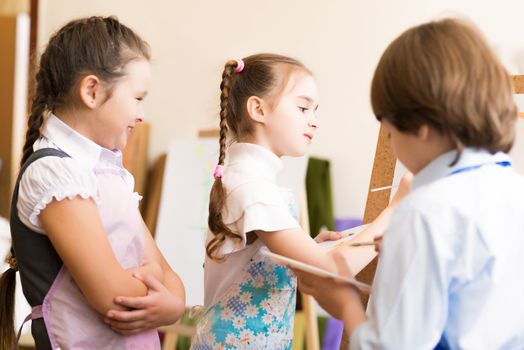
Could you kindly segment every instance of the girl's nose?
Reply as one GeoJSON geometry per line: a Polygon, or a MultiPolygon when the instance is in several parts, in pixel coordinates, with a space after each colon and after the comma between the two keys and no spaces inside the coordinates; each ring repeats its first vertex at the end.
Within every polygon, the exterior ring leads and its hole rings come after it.
{"type": "Polygon", "coordinates": [[[144,107],[140,106],[136,117],[135,120],[138,124],[138,122],[143,122],[145,119],[144,107]]]}
{"type": "Polygon", "coordinates": [[[319,127],[319,122],[315,115],[314,117],[311,118],[309,122],[309,126],[310,126],[316,129],[317,128],[319,127]]]}

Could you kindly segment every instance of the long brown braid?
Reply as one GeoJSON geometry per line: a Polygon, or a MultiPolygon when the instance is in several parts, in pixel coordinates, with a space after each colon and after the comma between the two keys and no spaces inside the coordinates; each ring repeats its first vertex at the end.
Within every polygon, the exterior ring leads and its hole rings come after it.
{"type": "MultiPolygon", "coordinates": [[[[224,223],[222,217],[222,209],[225,205],[226,193],[222,183],[221,177],[217,177],[214,182],[210,194],[210,198],[208,224],[210,229],[215,235],[206,246],[206,252],[209,257],[221,261],[222,257],[215,254],[225,242],[226,237],[230,237],[236,240],[242,240],[240,236],[229,229],[224,223]]],[[[226,63],[222,76],[222,81],[220,85],[221,92],[220,99],[220,130],[219,143],[220,147],[218,165],[224,165],[226,149],[226,141],[228,129],[227,121],[230,105],[228,101],[233,79],[234,69],[238,63],[233,60],[226,63]]]]}
{"type": "MultiPolygon", "coordinates": [[[[10,266],[2,275],[0,279],[0,298],[2,306],[0,309],[0,349],[3,350],[11,349],[15,340],[15,333],[13,319],[15,304],[15,290],[16,272],[17,270],[10,266]]],[[[11,258],[13,255],[13,249],[11,246],[10,253],[11,258]]]]}
{"type": "MultiPolygon", "coordinates": [[[[46,113],[51,112],[60,107],[72,107],[80,102],[74,94],[75,88],[83,77],[92,74],[97,76],[111,93],[112,85],[120,78],[126,74],[124,68],[129,61],[138,58],[150,59],[148,44],[129,28],[121,23],[114,17],[99,17],[95,16],[71,21],[59,30],[51,37],[45,50],[41,56],[38,71],[35,77],[35,85],[21,163],[22,166],[33,152],[33,145],[41,135],[40,130],[43,124],[46,113]]],[[[17,264],[12,246],[8,260],[11,268],[4,272],[0,280],[0,346],[0,350],[11,349],[15,341],[13,321],[15,284],[15,276],[17,264]]]]}
{"type": "MultiPolygon", "coordinates": [[[[247,113],[246,104],[249,97],[254,96],[264,98],[270,102],[276,102],[286,86],[292,71],[303,71],[312,74],[302,63],[292,58],[275,54],[264,53],[250,56],[243,59],[244,67],[241,72],[235,72],[238,62],[234,59],[225,63],[220,86],[221,91],[220,100],[220,135],[219,139],[220,149],[218,165],[224,165],[227,145],[227,135],[230,131],[232,137],[237,140],[242,136],[250,135],[253,131],[253,126],[247,113]]],[[[223,261],[224,257],[219,253],[227,237],[240,242],[243,236],[233,231],[223,222],[223,210],[227,209],[226,202],[227,193],[223,185],[221,177],[216,177],[210,193],[208,225],[214,236],[206,245],[206,253],[208,257],[216,261],[223,261]]]]}

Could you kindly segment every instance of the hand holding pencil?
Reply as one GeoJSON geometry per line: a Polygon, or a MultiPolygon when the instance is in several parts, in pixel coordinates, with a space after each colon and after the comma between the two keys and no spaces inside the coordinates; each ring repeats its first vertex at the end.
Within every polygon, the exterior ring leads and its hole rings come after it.
{"type": "Polygon", "coordinates": [[[350,242],[348,245],[352,247],[372,246],[374,246],[377,253],[380,253],[380,247],[382,239],[382,235],[380,235],[374,237],[373,241],[361,242],[350,242]]]}
{"type": "Polygon", "coordinates": [[[353,247],[370,246],[376,246],[374,245],[379,244],[375,241],[370,241],[366,242],[359,242],[349,243],[348,245],[353,247]]]}

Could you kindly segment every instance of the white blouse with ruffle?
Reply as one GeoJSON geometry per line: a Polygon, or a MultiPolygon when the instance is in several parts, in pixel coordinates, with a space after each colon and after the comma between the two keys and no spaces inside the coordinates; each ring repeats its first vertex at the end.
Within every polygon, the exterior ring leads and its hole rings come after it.
{"type": "MultiPolygon", "coordinates": [[[[258,239],[251,244],[247,245],[247,233],[254,231],[274,232],[300,227],[294,215],[297,213],[291,190],[277,185],[276,178],[283,166],[282,160],[269,150],[261,146],[247,143],[234,143],[229,147],[222,181],[227,193],[226,206],[223,210],[223,221],[234,232],[241,236],[241,241],[227,238],[218,255],[226,256],[225,262],[216,262],[206,257],[205,266],[205,307],[212,305],[220,296],[239,276],[252,257],[265,245],[258,239]]],[[[213,238],[213,234],[209,231],[207,241],[213,238]]]]}
{"type": "Polygon", "coordinates": [[[98,168],[114,167],[119,169],[127,185],[133,192],[134,182],[133,176],[122,167],[122,155],[120,151],[110,151],[100,146],[77,132],[59,119],[56,115],[51,114],[45,123],[41,137],[37,140],[33,146],[34,151],[45,148],[53,148],[61,150],[70,156],[62,158],[52,156],[41,158],[30,165],[22,176],[20,183],[17,207],[20,220],[31,229],[37,232],[45,234],[38,216],[47,205],[54,200],[72,199],[78,196],[84,198],[91,198],[98,204],[98,193],[97,180],[94,170],[98,168]]]}

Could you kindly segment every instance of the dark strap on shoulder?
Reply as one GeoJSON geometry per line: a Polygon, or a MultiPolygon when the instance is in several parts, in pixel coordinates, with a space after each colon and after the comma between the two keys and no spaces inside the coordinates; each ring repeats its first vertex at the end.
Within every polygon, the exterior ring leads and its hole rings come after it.
{"type": "Polygon", "coordinates": [[[43,148],[32,153],[25,162],[22,167],[18,175],[13,194],[11,204],[11,221],[14,213],[16,213],[16,217],[18,217],[17,206],[19,189],[19,185],[22,177],[25,172],[30,165],[36,161],[44,157],[51,156],[56,156],[61,158],[66,157],[70,157],[66,153],[60,150],[52,148],[43,148]]]}
{"type": "MultiPolygon", "coordinates": [[[[27,300],[32,307],[41,305],[47,293],[60,270],[63,264],[47,236],[34,231],[29,228],[19,219],[17,206],[20,182],[23,175],[29,166],[36,161],[44,157],[53,156],[64,158],[69,156],[64,152],[53,148],[45,148],[34,152],[27,160],[22,167],[17,179],[11,203],[11,207],[10,224],[13,246],[22,284],[22,289],[27,300]]],[[[45,325],[43,319],[36,319],[32,321],[32,332],[37,349],[51,349],[45,325]]]]}
{"type": "Polygon", "coordinates": [[[19,182],[21,177],[26,170],[33,162],[44,157],[51,156],[56,156],[61,158],[68,157],[69,157],[68,154],[58,149],[52,148],[44,148],[36,151],[31,154],[22,166],[17,179],[17,185],[19,182]]]}

